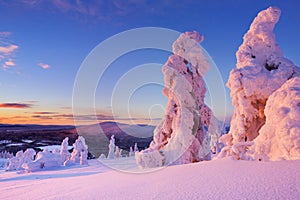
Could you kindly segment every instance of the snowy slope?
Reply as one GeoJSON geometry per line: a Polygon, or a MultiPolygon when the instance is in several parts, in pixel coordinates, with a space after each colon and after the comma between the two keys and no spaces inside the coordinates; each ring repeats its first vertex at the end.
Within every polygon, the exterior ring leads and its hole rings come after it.
{"type": "MultiPolygon", "coordinates": [[[[292,161],[265,162],[245,161],[236,161],[229,158],[198,163],[161,168],[155,171],[148,173],[129,173],[112,170],[104,166],[98,160],[90,160],[89,166],[85,167],[81,167],[63,168],[58,170],[21,174],[14,172],[0,172],[0,199],[108,199],[299,199],[300,195],[300,160],[292,161]]],[[[105,164],[118,164],[125,170],[141,172],[137,167],[133,158],[125,158],[112,161],[107,160],[105,164]]]]}

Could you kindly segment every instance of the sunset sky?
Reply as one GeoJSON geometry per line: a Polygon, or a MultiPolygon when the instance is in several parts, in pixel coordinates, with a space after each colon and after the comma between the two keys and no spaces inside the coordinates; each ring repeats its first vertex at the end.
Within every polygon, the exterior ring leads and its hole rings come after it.
{"type": "MultiPolygon", "coordinates": [[[[34,0],[24,0],[16,1],[0,0],[0,116],[0,123],[23,124],[73,124],[72,103],[73,86],[79,67],[86,57],[99,43],[112,36],[126,30],[142,27],[160,27],[172,29],[181,32],[196,30],[204,35],[205,39],[202,45],[210,55],[217,66],[226,84],[231,69],[235,67],[235,53],[242,41],[243,35],[258,12],[270,6],[278,6],[282,11],[281,18],[275,29],[277,41],[286,57],[293,61],[296,65],[300,66],[299,46],[300,48],[300,1],[296,0],[279,1],[255,1],[251,0],[205,1],[177,1],[167,0],[158,1],[136,0],[125,1],[119,0],[108,1],[34,0]]],[[[162,86],[156,85],[147,85],[135,92],[129,102],[131,117],[126,116],[127,108],[120,107],[117,116],[112,116],[111,107],[112,90],[120,78],[129,70],[139,65],[147,63],[165,63],[171,53],[150,49],[142,51],[132,52],[114,62],[99,83],[95,96],[95,107],[99,121],[116,119],[125,122],[133,118],[138,122],[145,123],[151,122],[150,117],[156,122],[161,117],[167,100],[162,94],[162,86]]],[[[91,123],[91,112],[93,108],[88,107],[82,102],[82,110],[77,117],[83,125],[91,123]]],[[[232,110],[228,89],[226,89],[227,96],[227,110],[226,117],[230,117],[232,110]]],[[[156,70],[149,73],[159,79],[164,80],[162,74],[156,70]]],[[[215,108],[215,114],[221,118],[225,116],[215,108]]],[[[127,98],[119,101],[129,101],[127,98]]]]}

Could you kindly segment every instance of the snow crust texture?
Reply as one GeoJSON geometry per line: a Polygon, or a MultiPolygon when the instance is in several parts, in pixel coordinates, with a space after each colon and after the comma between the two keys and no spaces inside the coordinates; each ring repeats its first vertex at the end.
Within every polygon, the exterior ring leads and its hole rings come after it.
{"type": "Polygon", "coordinates": [[[253,141],[254,143],[250,150],[253,150],[252,155],[255,160],[293,160],[300,159],[300,76],[289,80],[271,95],[268,100],[265,110],[266,119],[266,123],[259,132],[259,136],[253,141]]]}
{"type": "Polygon", "coordinates": [[[244,38],[243,44],[239,48],[236,54],[237,61],[236,68],[231,71],[227,85],[231,91],[232,102],[234,107],[234,114],[231,122],[231,126],[229,134],[225,135],[220,138],[220,142],[222,142],[226,145],[219,156],[222,157],[232,155],[238,159],[247,159],[246,153],[249,146],[253,145],[253,140],[259,135],[259,131],[266,122],[272,120],[265,118],[270,116],[266,116],[265,109],[266,104],[271,94],[273,93],[291,78],[299,76],[299,68],[295,66],[292,62],[284,57],[279,45],[276,44],[275,36],[273,30],[280,17],[281,12],[279,8],[274,7],[270,7],[260,12],[254,20],[244,38]]]}
{"type": "Polygon", "coordinates": [[[208,134],[203,127],[205,126],[209,127],[212,115],[212,111],[204,103],[204,98],[206,90],[205,84],[202,77],[206,71],[210,68],[210,64],[204,51],[201,47],[199,43],[203,41],[204,37],[197,32],[186,32],[180,35],[178,39],[173,44],[173,51],[174,55],[171,55],[162,70],[164,75],[164,80],[165,86],[162,93],[168,98],[168,102],[165,114],[162,120],[154,131],[154,138],[149,148],[135,154],[136,160],[139,166],[144,167],[157,167],[172,164],[182,164],[201,161],[210,159],[210,142],[208,134]]]}

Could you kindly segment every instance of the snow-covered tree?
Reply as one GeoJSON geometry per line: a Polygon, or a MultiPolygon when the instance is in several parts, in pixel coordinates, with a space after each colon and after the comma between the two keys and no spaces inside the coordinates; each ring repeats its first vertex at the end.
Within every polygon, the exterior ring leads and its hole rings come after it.
{"type": "Polygon", "coordinates": [[[114,159],[115,153],[115,140],[114,135],[112,135],[110,141],[109,146],[109,150],[107,158],[110,159],[114,159]]]}
{"type": "Polygon", "coordinates": [[[139,144],[135,143],[134,148],[134,153],[139,152],[138,145],[139,144]]]}
{"type": "Polygon", "coordinates": [[[46,147],[43,151],[38,153],[35,160],[27,163],[23,163],[22,167],[28,172],[32,172],[37,171],[43,169],[48,169],[50,168],[62,166],[62,163],[60,154],[56,154],[49,152],[47,148],[46,147]]]}
{"type": "Polygon", "coordinates": [[[61,148],[60,152],[62,159],[63,164],[65,161],[70,159],[71,155],[68,150],[68,142],[69,138],[67,137],[62,141],[61,146],[61,148]]]}
{"type": "Polygon", "coordinates": [[[259,136],[254,139],[253,144],[250,148],[250,155],[256,160],[262,161],[271,160],[293,160],[300,159],[300,77],[296,77],[289,80],[271,95],[268,99],[265,110],[266,120],[265,125],[261,128],[259,132],[259,136]]]}
{"type": "Polygon", "coordinates": [[[24,154],[22,150],[21,150],[17,152],[15,157],[10,158],[8,162],[8,165],[6,169],[8,171],[18,170],[22,169],[22,165],[24,160],[23,154],[24,154]]]}
{"type": "Polygon", "coordinates": [[[87,163],[88,147],[85,142],[85,140],[83,136],[79,136],[78,138],[73,145],[73,152],[72,150],[70,161],[74,163],[82,163],[86,164],[87,163]]]}
{"type": "Polygon", "coordinates": [[[115,153],[114,157],[116,158],[120,158],[121,156],[122,149],[119,149],[119,147],[117,145],[115,149],[115,153]]]}
{"type": "Polygon", "coordinates": [[[106,159],[106,158],[105,154],[102,153],[99,157],[99,159],[106,159]]]}
{"type": "Polygon", "coordinates": [[[137,163],[140,167],[153,167],[172,164],[181,164],[195,162],[210,159],[210,138],[206,130],[203,129],[204,125],[210,128],[210,120],[213,112],[204,104],[204,100],[206,89],[204,81],[202,77],[210,67],[210,63],[204,51],[199,43],[203,41],[203,36],[196,32],[184,32],[173,44],[173,51],[175,55],[171,55],[166,63],[163,67],[164,80],[165,86],[162,93],[168,98],[168,102],[164,116],[162,120],[156,128],[154,132],[154,136],[149,148],[135,154],[137,163]]]}
{"type": "Polygon", "coordinates": [[[129,157],[134,156],[135,155],[135,151],[134,153],[133,149],[131,145],[129,153],[129,157]]]}
{"type": "Polygon", "coordinates": [[[32,162],[34,159],[36,155],[36,153],[34,149],[30,148],[26,149],[26,150],[23,155],[23,163],[25,163],[32,162]]]}
{"type": "Polygon", "coordinates": [[[280,17],[281,11],[274,6],[260,12],[254,20],[244,38],[243,44],[239,48],[236,54],[237,61],[236,68],[231,71],[227,85],[231,91],[232,102],[234,107],[234,114],[232,120],[229,134],[222,136],[219,141],[226,145],[218,157],[233,156],[237,159],[247,159],[246,153],[253,140],[259,135],[259,131],[266,121],[265,110],[266,103],[270,95],[284,84],[287,80],[300,75],[299,68],[294,65],[291,61],[285,58],[276,42],[273,30],[280,17]]]}
{"type": "Polygon", "coordinates": [[[5,159],[14,157],[13,156],[13,154],[9,152],[8,153],[5,149],[5,151],[0,152],[0,158],[4,158],[5,159]]]}

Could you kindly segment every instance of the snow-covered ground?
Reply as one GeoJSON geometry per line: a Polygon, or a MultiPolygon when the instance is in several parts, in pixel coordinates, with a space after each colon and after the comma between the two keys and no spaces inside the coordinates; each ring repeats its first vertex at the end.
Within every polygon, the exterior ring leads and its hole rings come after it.
{"type": "MultiPolygon", "coordinates": [[[[46,149],[49,151],[52,151],[56,149],[60,149],[61,147],[61,145],[51,145],[47,146],[41,146],[37,147],[43,150],[46,149]]],[[[68,150],[72,149],[74,147],[72,146],[68,146],[68,150]]]]}
{"type": "Polygon", "coordinates": [[[300,160],[292,161],[263,162],[247,161],[238,161],[228,158],[191,164],[166,167],[157,169],[151,172],[145,173],[136,166],[134,157],[111,160],[89,160],[89,166],[84,167],[78,166],[57,168],[52,170],[29,173],[6,172],[3,170],[0,171],[0,199],[101,199],[286,199],[299,199],[300,195],[300,160]],[[113,166],[124,171],[114,170],[105,166],[104,164],[113,166]]]}

